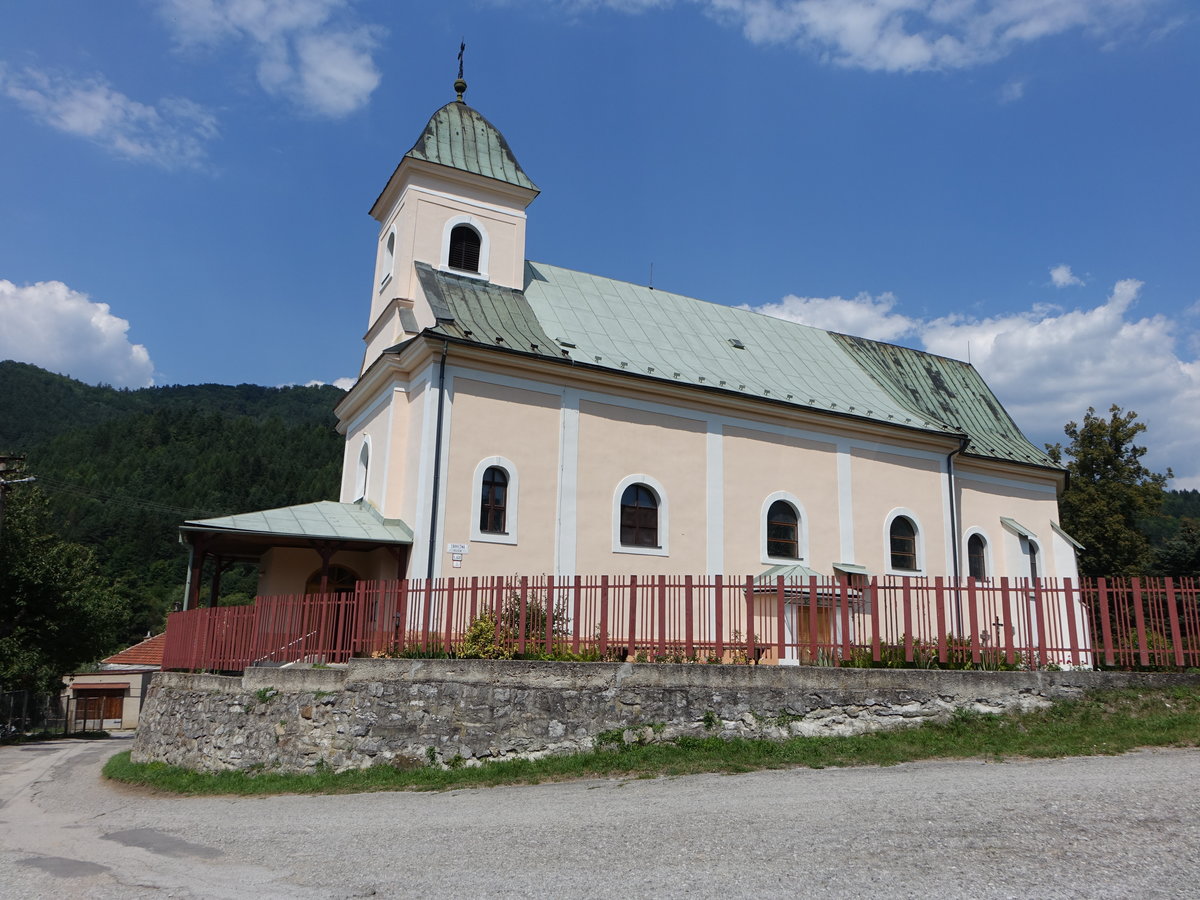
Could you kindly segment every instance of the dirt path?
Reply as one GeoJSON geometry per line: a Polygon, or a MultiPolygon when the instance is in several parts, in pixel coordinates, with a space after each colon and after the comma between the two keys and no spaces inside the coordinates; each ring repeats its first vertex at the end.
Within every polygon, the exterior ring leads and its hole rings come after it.
{"type": "Polygon", "coordinates": [[[70,742],[0,748],[0,897],[338,898],[367,896],[746,897],[1194,897],[1200,894],[1200,751],[1146,751],[1122,757],[998,763],[936,762],[877,769],[806,770],[632,781],[599,781],[449,792],[302,797],[184,799],[144,795],[104,783],[97,776],[105,758],[128,745],[70,742]]]}

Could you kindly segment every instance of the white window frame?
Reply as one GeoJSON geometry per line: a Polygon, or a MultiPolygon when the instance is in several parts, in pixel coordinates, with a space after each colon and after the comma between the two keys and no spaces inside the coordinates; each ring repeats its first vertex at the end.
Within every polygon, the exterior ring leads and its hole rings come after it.
{"type": "Polygon", "coordinates": [[[613,494],[612,513],[612,552],[624,554],[659,556],[669,556],[669,506],[666,492],[661,483],[650,475],[639,473],[626,476],[618,484],[613,494]],[[623,545],[620,540],[621,499],[626,489],[635,484],[643,484],[654,492],[658,501],[658,519],[657,526],[659,547],[640,547],[623,545]]]}
{"type": "Polygon", "coordinates": [[[809,556],[809,538],[808,519],[804,506],[795,495],[784,491],[777,491],[767,496],[762,505],[760,513],[760,562],[773,565],[805,564],[809,556]],[[768,514],[772,504],[781,500],[792,506],[797,515],[797,557],[773,557],[768,554],[768,514]]]}
{"type": "Polygon", "coordinates": [[[963,534],[962,553],[963,577],[969,577],[969,542],[973,536],[978,535],[984,542],[984,564],[986,572],[985,580],[989,580],[995,577],[994,561],[992,550],[992,542],[989,535],[982,528],[972,527],[963,534]]]}
{"type": "Polygon", "coordinates": [[[370,467],[370,458],[372,454],[370,435],[364,435],[355,463],[355,482],[353,502],[365,500],[367,495],[370,467]]]}
{"type": "Polygon", "coordinates": [[[518,541],[519,480],[517,466],[506,458],[501,456],[493,456],[481,460],[475,468],[472,484],[472,495],[470,541],[477,542],[516,545],[518,541]],[[506,473],[508,480],[506,498],[505,519],[506,533],[483,532],[479,526],[482,497],[482,477],[490,467],[500,468],[506,473]]]}
{"type": "Polygon", "coordinates": [[[918,516],[911,509],[898,507],[891,510],[887,515],[884,522],[882,546],[884,550],[884,573],[891,575],[899,575],[920,576],[926,574],[924,529],[918,516]],[[893,521],[899,517],[909,518],[915,529],[915,544],[917,568],[912,570],[894,568],[892,564],[891,539],[891,529],[893,521]]]}
{"type": "Polygon", "coordinates": [[[448,219],[444,226],[441,249],[439,268],[443,271],[465,277],[474,278],[485,281],[489,280],[488,270],[489,266],[490,242],[487,230],[482,221],[471,215],[459,215],[448,219]],[[480,238],[479,271],[475,272],[453,268],[449,264],[449,253],[450,239],[453,229],[460,225],[466,225],[474,229],[480,238]]]}
{"type": "Polygon", "coordinates": [[[382,270],[378,286],[381,292],[389,283],[393,277],[395,266],[395,245],[397,241],[397,234],[396,229],[393,225],[384,236],[381,254],[381,262],[382,270]]]}

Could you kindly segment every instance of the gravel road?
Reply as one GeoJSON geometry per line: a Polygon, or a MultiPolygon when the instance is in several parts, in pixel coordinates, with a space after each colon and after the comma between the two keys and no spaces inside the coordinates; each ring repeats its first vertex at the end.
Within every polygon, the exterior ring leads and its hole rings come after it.
{"type": "Polygon", "coordinates": [[[1165,898],[1200,897],[1200,750],[1144,751],[1120,757],[1041,761],[920,763],[886,768],[798,770],[631,781],[608,780],[446,792],[242,799],[149,796],[99,780],[104,759],[129,744],[116,740],[0,747],[0,895],[6,898],[340,898],[374,896],[495,897],[777,897],[1165,898]]]}

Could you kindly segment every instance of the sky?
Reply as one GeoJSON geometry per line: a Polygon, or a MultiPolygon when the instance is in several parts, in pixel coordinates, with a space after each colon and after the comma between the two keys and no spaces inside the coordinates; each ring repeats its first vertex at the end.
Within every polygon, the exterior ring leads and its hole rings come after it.
{"type": "Polygon", "coordinates": [[[1200,9],[1190,0],[447,0],[419,4],[368,0],[42,0],[5,6],[0,19],[0,354],[91,382],[130,387],[189,383],[350,384],[360,365],[372,286],[377,227],[367,210],[432,113],[452,98],[459,40],[466,40],[467,101],[499,128],[542,193],[529,208],[528,258],[644,284],[683,294],[972,361],[1034,443],[1063,440],[1063,424],[1115,404],[1139,413],[1150,468],[1175,471],[1174,488],[1200,487],[1200,9]]]}

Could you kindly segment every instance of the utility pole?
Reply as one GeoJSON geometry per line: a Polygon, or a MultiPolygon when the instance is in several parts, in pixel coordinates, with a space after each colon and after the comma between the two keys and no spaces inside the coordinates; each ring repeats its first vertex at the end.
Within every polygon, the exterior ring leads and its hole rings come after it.
{"type": "Polygon", "coordinates": [[[35,477],[31,476],[21,477],[12,477],[20,475],[26,457],[0,455],[0,534],[2,534],[4,521],[6,497],[8,492],[13,485],[37,481],[35,477]]]}

